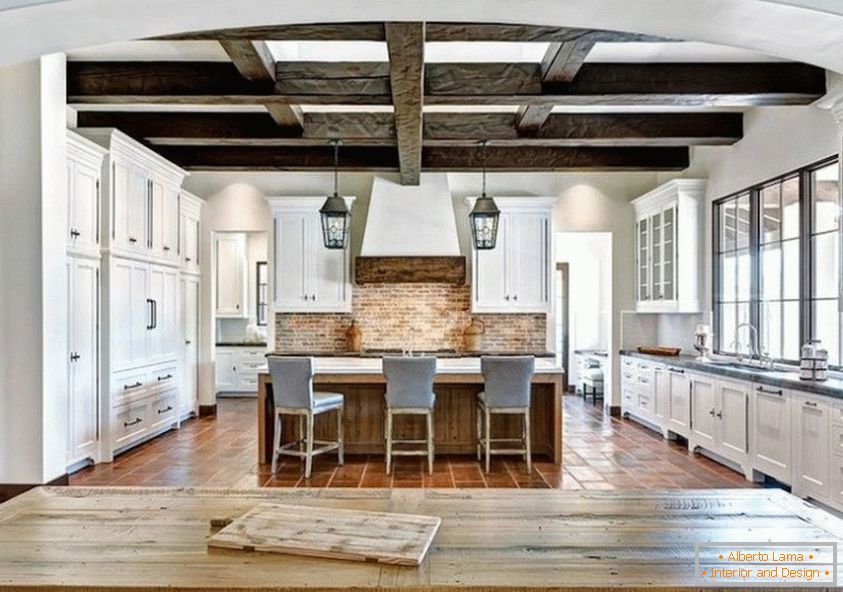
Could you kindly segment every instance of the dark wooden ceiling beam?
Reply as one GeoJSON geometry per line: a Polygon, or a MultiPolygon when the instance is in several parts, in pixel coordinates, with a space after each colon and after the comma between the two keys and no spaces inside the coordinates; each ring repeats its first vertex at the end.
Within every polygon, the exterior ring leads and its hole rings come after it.
{"type": "MultiPolygon", "coordinates": [[[[621,114],[557,113],[551,115],[538,134],[530,138],[519,134],[513,113],[437,113],[425,114],[423,125],[423,143],[427,146],[471,146],[486,138],[492,146],[604,146],[617,145],[640,146],[675,146],[732,144],[742,137],[742,113],[627,113],[621,114]]],[[[76,115],[79,127],[115,127],[131,135],[159,144],[224,145],[323,145],[328,139],[339,138],[349,145],[396,145],[396,132],[393,115],[389,113],[325,112],[305,113],[303,134],[293,128],[274,126],[268,115],[260,113],[105,112],[99,111],[81,111],[76,115]]]]}
{"type": "Polygon", "coordinates": [[[424,77],[424,54],[425,28],[423,23],[386,23],[385,30],[389,59],[390,85],[392,101],[394,108],[394,122],[399,156],[401,183],[405,185],[419,185],[420,179],[422,152],[422,136],[424,77]]]}
{"type": "MultiPolygon", "coordinates": [[[[557,147],[491,147],[486,150],[487,169],[497,171],[645,171],[682,170],[689,165],[689,150],[682,147],[587,147],[583,148],[557,147]]],[[[167,159],[190,170],[223,170],[330,171],[333,166],[333,151],[327,146],[294,147],[237,146],[157,146],[153,148],[167,159]]],[[[475,146],[459,147],[424,147],[422,154],[422,171],[445,172],[477,171],[481,169],[480,153],[475,146]]],[[[343,171],[399,171],[398,149],[394,147],[362,146],[343,152],[339,168],[343,171]]]]}
{"type": "MultiPolygon", "coordinates": [[[[624,32],[564,27],[512,24],[427,22],[427,41],[443,42],[454,41],[560,42],[566,42],[590,36],[599,42],[660,42],[671,41],[662,37],[624,32]]],[[[158,40],[255,40],[278,41],[386,41],[384,22],[360,22],[356,23],[332,23],[280,25],[211,30],[173,34],[152,38],[158,40]]]]}
{"type": "MultiPolygon", "coordinates": [[[[796,63],[662,63],[656,64],[616,63],[585,63],[572,83],[542,82],[539,64],[453,63],[425,64],[425,104],[483,105],[663,105],[697,107],[808,104],[825,94],[825,71],[813,66],[796,63]]],[[[71,103],[310,104],[390,104],[389,65],[384,63],[291,63],[278,65],[276,88],[270,81],[247,81],[231,63],[210,62],[68,62],[68,99],[71,103]]]]}

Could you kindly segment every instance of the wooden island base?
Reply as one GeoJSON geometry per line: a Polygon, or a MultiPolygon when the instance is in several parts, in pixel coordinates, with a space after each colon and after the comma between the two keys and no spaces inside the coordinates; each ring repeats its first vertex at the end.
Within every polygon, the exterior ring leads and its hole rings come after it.
{"type": "MultiPolygon", "coordinates": [[[[781,490],[619,491],[348,489],[335,490],[267,489],[241,490],[64,487],[34,489],[0,506],[0,591],[184,591],[293,592],[362,591],[453,592],[462,588],[476,592],[606,590],[619,586],[626,590],[736,590],[694,578],[694,543],[766,541],[843,542],[843,521],[781,490]],[[441,526],[424,561],[418,568],[253,552],[209,549],[210,521],[237,517],[263,501],[291,504],[440,516],[441,526]]],[[[831,584],[810,590],[835,589],[831,584]]]]}
{"type": "MultiPolygon", "coordinates": [[[[344,427],[346,452],[352,454],[384,454],[385,379],[382,374],[317,374],[314,379],[314,389],[345,394],[344,427]]],[[[476,449],[476,432],[475,415],[476,395],[482,390],[483,378],[478,374],[437,374],[435,381],[436,404],[434,414],[434,436],[436,452],[450,454],[474,454],[476,449]]],[[[534,454],[543,455],[557,464],[561,463],[562,439],[562,395],[564,387],[564,373],[537,374],[533,378],[531,411],[532,445],[534,454]]],[[[259,376],[258,407],[259,462],[270,463],[274,433],[272,388],[271,378],[267,373],[259,376]]],[[[397,439],[424,438],[423,417],[396,417],[395,430],[397,439]]],[[[514,416],[497,416],[492,419],[492,437],[515,437],[521,434],[521,419],[514,416]]],[[[336,422],[328,417],[318,417],[316,423],[316,438],[326,440],[336,439],[336,422]]],[[[282,426],[282,442],[296,441],[299,430],[295,418],[285,417],[282,426]]]]}

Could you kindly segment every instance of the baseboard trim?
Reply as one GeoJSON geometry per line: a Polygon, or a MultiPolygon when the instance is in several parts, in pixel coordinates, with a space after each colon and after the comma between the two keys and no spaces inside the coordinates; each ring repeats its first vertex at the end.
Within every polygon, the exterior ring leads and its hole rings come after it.
{"type": "Polygon", "coordinates": [[[217,404],[213,404],[211,405],[199,405],[199,417],[217,416],[217,404]]]}
{"type": "Polygon", "coordinates": [[[7,501],[32,489],[42,486],[69,486],[69,474],[65,474],[45,484],[0,484],[0,503],[7,501]]]}

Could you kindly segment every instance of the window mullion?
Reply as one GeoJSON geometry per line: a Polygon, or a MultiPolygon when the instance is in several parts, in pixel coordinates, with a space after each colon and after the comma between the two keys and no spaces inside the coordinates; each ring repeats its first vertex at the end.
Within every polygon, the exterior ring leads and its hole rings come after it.
{"type": "Polygon", "coordinates": [[[799,240],[800,264],[799,308],[800,312],[800,339],[798,343],[802,344],[814,337],[814,325],[812,301],[814,297],[813,290],[813,247],[812,242],[813,218],[811,209],[812,201],[812,194],[810,178],[811,172],[804,169],[800,174],[800,236],[799,240]]]}
{"type": "Polygon", "coordinates": [[[756,187],[751,189],[749,193],[750,207],[750,215],[749,224],[750,228],[749,241],[750,267],[750,287],[749,320],[752,325],[758,329],[757,336],[758,343],[754,345],[759,352],[764,339],[760,325],[760,300],[761,296],[760,275],[760,228],[761,224],[760,203],[760,189],[756,187]]]}

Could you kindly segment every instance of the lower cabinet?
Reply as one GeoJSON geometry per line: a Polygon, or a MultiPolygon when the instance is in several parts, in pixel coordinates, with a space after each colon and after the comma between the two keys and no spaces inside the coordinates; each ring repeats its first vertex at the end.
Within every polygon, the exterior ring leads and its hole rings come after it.
{"type": "Polygon", "coordinates": [[[792,436],[791,399],[790,394],[781,389],[757,384],[753,392],[751,413],[752,423],[750,448],[752,457],[752,465],[754,469],[785,483],[792,483],[792,463],[791,446],[792,436]]]}
{"type": "Polygon", "coordinates": [[[667,366],[667,378],[669,395],[667,431],[687,438],[690,434],[691,422],[691,384],[689,375],[683,369],[667,366]]]}
{"type": "Polygon", "coordinates": [[[265,347],[216,346],[216,392],[221,393],[252,394],[257,395],[259,374],[268,371],[265,347]]]}
{"type": "Polygon", "coordinates": [[[179,396],[181,384],[180,364],[176,362],[116,373],[113,375],[111,388],[112,398],[112,446],[115,452],[120,452],[148,438],[178,425],[179,415],[179,396]]]}
{"type": "Polygon", "coordinates": [[[747,464],[748,452],[748,429],[749,385],[745,383],[714,379],[708,376],[694,375],[692,379],[692,429],[688,444],[691,450],[704,449],[738,465],[744,473],[748,472],[747,464]]]}
{"type": "Polygon", "coordinates": [[[830,496],[830,465],[831,443],[830,439],[831,423],[831,406],[820,398],[802,394],[795,394],[792,399],[793,408],[794,476],[792,486],[795,494],[805,497],[810,496],[822,500],[830,496]]]}

